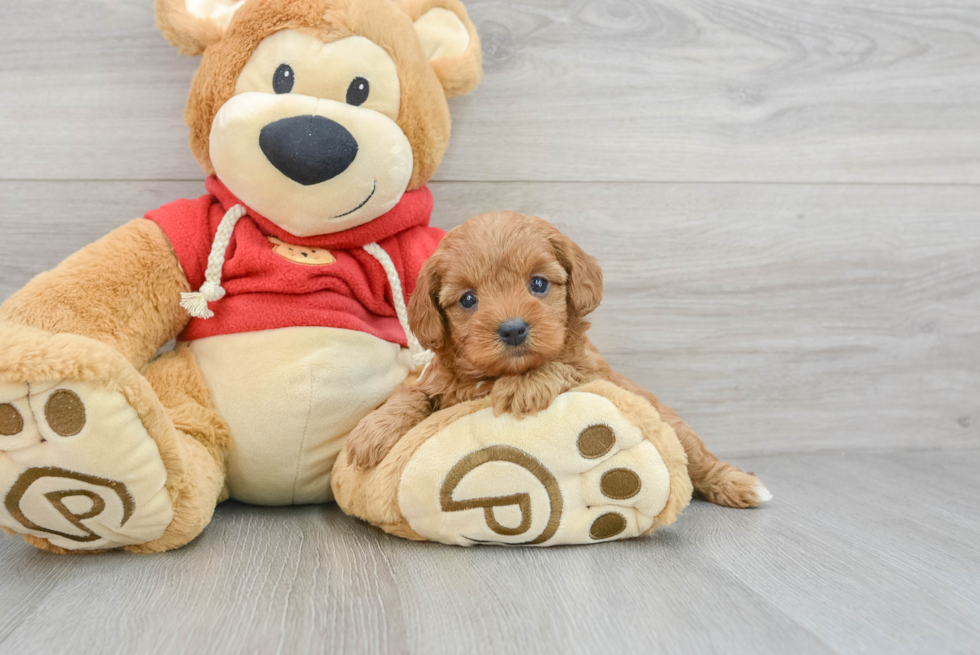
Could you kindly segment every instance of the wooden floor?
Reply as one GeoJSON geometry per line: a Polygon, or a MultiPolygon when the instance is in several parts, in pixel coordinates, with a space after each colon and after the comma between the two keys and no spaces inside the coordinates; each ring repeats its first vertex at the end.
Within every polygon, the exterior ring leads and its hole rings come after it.
{"type": "MultiPolygon", "coordinates": [[[[607,274],[606,298],[595,316],[593,338],[613,363],[676,407],[718,453],[759,474],[776,496],[768,508],[739,512],[695,502],[676,525],[644,541],[550,550],[461,549],[400,541],[345,517],[333,506],[276,510],[224,504],[204,536],[181,551],[159,556],[56,557],[35,551],[18,539],[0,539],[0,653],[481,652],[980,653],[980,364],[980,3],[970,0],[467,0],[483,40],[486,76],[477,92],[451,102],[454,122],[451,147],[433,182],[437,225],[450,228],[477,212],[507,208],[548,217],[600,259],[607,274]]],[[[0,0],[0,298],[125,221],[173,199],[203,194],[201,174],[188,150],[182,110],[196,61],[178,56],[154,30],[151,0],[0,0]]]]}
{"type": "Polygon", "coordinates": [[[275,509],[223,504],[206,534],[180,552],[147,556],[53,557],[13,539],[0,540],[0,652],[7,653],[369,653],[930,653],[975,653],[980,642],[980,529],[975,519],[980,451],[857,454],[825,453],[746,458],[743,463],[763,476],[779,493],[771,508],[738,512],[696,502],[675,525],[650,538],[604,545],[547,549],[457,548],[401,541],[343,515],[335,506],[275,509]]]}

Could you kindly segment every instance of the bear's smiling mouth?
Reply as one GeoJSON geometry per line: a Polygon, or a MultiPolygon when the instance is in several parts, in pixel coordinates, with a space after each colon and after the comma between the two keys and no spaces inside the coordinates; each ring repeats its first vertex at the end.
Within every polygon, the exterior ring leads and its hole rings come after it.
{"type": "Polygon", "coordinates": [[[374,180],[372,190],[368,196],[356,207],[349,211],[333,217],[334,219],[343,217],[353,213],[365,205],[373,196],[376,190],[377,182],[374,180]]]}

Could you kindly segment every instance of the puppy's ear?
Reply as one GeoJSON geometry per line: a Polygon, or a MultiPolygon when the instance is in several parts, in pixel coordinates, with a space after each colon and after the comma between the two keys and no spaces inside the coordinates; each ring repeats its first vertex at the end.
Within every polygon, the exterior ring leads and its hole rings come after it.
{"type": "Polygon", "coordinates": [[[586,253],[574,242],[566,236],[555,230],[550,239],[559,261],[568,274],[567,289],[569,312],[578,317],[583,317],[597,308],[601,301],[603,289],[603,275],[597,259],[586,253]]]}
{"type": "Polygon", "coordinates": [[[414,23],[416,33],[421,41],[424,51],[448,98],[462,95],[474,90],[482,78],[482,54],[479,36],[462,3],[457,0],[398,0],[400,6],[409,16],[414,23]]]}
{"type": "Polygon", "coordinates": [[[244,4],[246,0],[156,0],[155,6],[157,26],[167,40],[183,54],[192,56],[201,54],[207,47],[221,40],[236,11],[244,4]]]}
{"type": "Polygon", "coordinates": [[[446,319],[439,304],[439,295],[441,287],[441,275],[438,262],[439,257],[437,252],[423,264],[414,291],[411,296],[408,307],[409,323],[412,331],[423,347],[431,350],[435,350],[443,346],[447,336],[446,319]]]}

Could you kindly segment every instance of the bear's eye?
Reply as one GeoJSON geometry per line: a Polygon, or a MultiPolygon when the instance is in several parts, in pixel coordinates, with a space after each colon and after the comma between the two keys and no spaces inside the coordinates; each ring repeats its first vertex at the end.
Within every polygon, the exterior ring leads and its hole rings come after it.
{"type": "Polygon", "coordinates": [[[356,106],[360,106],[367,100],[369,93],[369,81],[362,77],[356,77],[350,84],[347,90],[346,97],[346,102],[351,105],[356,106]]]}
{"type": "Polygon", "coordinates": [[[550,283],[547,279],[537,276],[531,279],[529,286],[531,293],[535,295],[543,295],[547,293],[550,287],[550,283]]]}
{"type": "Polygon", "coordinates": [[[273,88],[276,94],[283,94],[288,93],[293,89],[295,78],[294,70],[287,64],[281,64],[276,70],[273,76],[273,88]]]}
{"type": "Polygon", "coordinates": [[[470,291],[466,291],[461,297],[459,301],[460,306],[465,310],[471,310],[476,307],[478,301],[477,297],[474,292],[470,291]]]}

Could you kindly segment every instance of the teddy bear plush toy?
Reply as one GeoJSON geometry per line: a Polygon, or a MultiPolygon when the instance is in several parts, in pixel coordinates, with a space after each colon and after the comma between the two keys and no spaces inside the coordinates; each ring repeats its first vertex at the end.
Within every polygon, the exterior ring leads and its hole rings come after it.
{"type": "MultiPolygon", "coordinates": [[[[481,78],[480,43],[475,29],[458,0],[156,0],[157,22],[165,37],[186,55],[204,54],[185,111],[192,151],[207,175],[207,195],[166,205],[122,226],[35,279],[0,306],[0,526],[37,547],[57,552],[112,550],[158,552],[186,545],[209,524],[216,504],[227,498],[269,506],[337,501],[347,510],[399,536],[455,543],[578,543],[637,535],[672,520],[691,496],[687,457],[674,431],[645,400],[605,382],[561,396],[548,410],[519,424],[509,416],[494,417],[479,400],[438,413],[406,437],[379,466],[365,472],[349,466],[342,454],[345,435],[429,357],[408,328],[405,307],[420,268],[443,234],[428,224],[433,201],[426,184],[447,148],[450,126],[447,98],[471,91],[481,78]],[[626,467],[636,482],[629,496],[609,494],[602,475],[626,467]],[[177,348],[159,356],[160,347],[176,337],[177,348]]],[[[757,503],[756,479],[710,457],[694,435],[690,470],[711,500],[732,506],[757,503]]]]}

